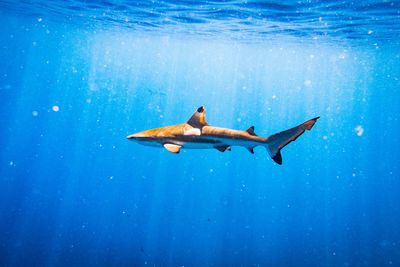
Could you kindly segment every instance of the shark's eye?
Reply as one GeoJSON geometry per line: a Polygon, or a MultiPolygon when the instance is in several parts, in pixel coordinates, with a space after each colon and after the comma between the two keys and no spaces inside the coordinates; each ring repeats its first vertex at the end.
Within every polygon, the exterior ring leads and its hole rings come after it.
{"type": "Polygon", "coordinates": [[[200,113],[204,111],[204,107],[202,106],[200,107],[196,110],[200,113]]]}

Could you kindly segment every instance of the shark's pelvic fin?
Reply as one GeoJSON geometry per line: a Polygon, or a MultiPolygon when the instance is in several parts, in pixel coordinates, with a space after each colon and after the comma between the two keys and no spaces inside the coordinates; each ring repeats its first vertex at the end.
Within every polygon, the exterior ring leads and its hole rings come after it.
{"type": "Polygon", "coordinates": [[[205,120],[205,108],[202,106],[198,108],[187,122],[187,124],[193,127],[193,128],[197,128],[201,130],[202,128],[203,127],[208,125],[206,121],[205,120]]]}
{"type": "Polygon", "coordinates": [[[225,145],[223,146],[216,146],[215,148],[221,152],[225,152],[225,151],[227,148],[230,152],[231,148],[229,145],[225,145]]]}
{"type": "Polygon", "coordinates": [[[253,136],[257,136],[254,131],[254,126],[252,126],[246,130],[247,133],[253,136]]]}
{"type": "Polygon", "coordinates": [[[173,153],[179,153],[181,148],[181,146],[180,145],[172,144],[164,144],[163,146],[169,151],[173,153]]]}
{"type": "Polygon", "coordinates": [[[311,129],[319,117],[310,120],[302,124],[295,127],[279,133],[267,137],[265,141],[267,150],[269,151],[270,155],[275,162],[280,165],[282,164],[282,157],[280,151],[284,147],[291,142],[296,140],[300,135],[304,133],[305,130],[311,130],[311,129]]]}

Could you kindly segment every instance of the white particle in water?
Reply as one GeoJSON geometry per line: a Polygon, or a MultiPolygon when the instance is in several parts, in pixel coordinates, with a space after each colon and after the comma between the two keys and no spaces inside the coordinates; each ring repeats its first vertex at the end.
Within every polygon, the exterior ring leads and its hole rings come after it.
{"type": "Polygon", "coordinates": [[[362,126],[360,125],[358,126],[353,130],[356,132],[357,136],[362,136],[362,135],[364,132],[364,130],[362,126]]]}
{"type": "Polygon", "coordinates": [[[37,115],[38,117],[38,112],[37,111],[33,111],[32,114],[32,115],[36,117],[37,115]]]}
{"type": "Polygon", "coordinates": [[[58,112],[59,111],[59,107],[55,105],[55,106],[52,107],[52,109],[54,112],[58,112]]]}
{"type": "Polygon", "coordinates": [[[305,86],[310,86],[311,85],[311,81],[309,80],[305,80],[304,83],[305,86]]]}
{"type": "Polygon", "coordinates": [[[41,22],[42,20],[42,18],[38,18],[38,22],[41,22]]]}

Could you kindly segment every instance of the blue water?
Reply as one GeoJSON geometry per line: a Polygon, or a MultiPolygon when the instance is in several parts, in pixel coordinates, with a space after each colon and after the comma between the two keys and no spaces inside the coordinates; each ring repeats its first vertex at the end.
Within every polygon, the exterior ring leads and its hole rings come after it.
{"type": "Polygon", "coordinates": [[[400,1],[394,1],[155,1],[4,1],[0,2],[0,182],[0,266],[400,266],[400,1]],[[282,150],[283,166],[275,164],[263,147],[256,148],[254,156],[239,146],[223,153],[216,150],[182,150],[178,156],[160,148],[145,147],[127,140],[126,135],[156,127],[184,123],[200,105],[205,105],[207,122],[212,125],[244,130],[253,125],[257,134],[264,137],[297,125],[316,116],[321,116],[314,127],[282,150]]]}

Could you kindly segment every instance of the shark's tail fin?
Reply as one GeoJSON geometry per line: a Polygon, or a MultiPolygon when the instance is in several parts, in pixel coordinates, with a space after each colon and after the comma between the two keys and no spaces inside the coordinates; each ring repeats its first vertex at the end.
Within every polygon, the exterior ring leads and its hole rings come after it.
{"type": "Polygon", "coordinates": [[[311,130],[316,121],[320,117],[317,117],[308,121],[307,121],[302,124],[295,127],[279,133],[270,136],[265,139],[265,146],[273,160],[280,165],[282,164],[282,157],[280,151],[284,147],[291,142],[296,140],[300,135],[304,133],[305,130],[311,130]]]}

